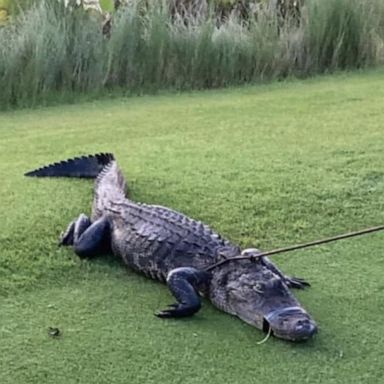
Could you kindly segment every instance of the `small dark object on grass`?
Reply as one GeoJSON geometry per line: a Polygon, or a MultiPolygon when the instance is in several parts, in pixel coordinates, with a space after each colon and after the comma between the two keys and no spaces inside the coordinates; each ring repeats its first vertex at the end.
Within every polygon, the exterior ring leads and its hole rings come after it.
{"type": "Polygon", "coordinates": [[[58,338],[57,337],[61,336],[61,330],[60,332],[59,328],[53,327],[49,327],[48,330],[49,337],[50,336],[54,338],[58,338]]]}

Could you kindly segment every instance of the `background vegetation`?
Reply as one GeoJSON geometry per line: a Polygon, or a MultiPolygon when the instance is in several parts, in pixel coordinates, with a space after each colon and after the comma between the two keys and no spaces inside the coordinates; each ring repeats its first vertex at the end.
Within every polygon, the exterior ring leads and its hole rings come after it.
{"type": "Polygon", "coordinates": [[[93,182],[81,180],[24,178],[23,173],[38,166],[77,155],[105,151],[114,151],[127,179],[131,197],[137,201],[166,205],[208,223],[228,238],[244,247],[254,246],[268,249],[384,223],[383,121],[384,73],[380,71],[356,75],[343,75],[240,89],[123,99],[0,114],[0,193],[1,209],[0,232],[0,382],[4,384],[145,383],[196,384],[251,383],[372,384],[381,383],[384,357],[383,233],[274,257],[275,261],[285,272],[308,278],[313,288],[295,293],[319,324],[320,333],[309,343],[295,344],[273,339],[262,345],[255,344],[264,337],[261,332],[215,309],[206,301],[201,311],[192,319],[163,321],[152,314],[173,300],[166,287],[134,273],[108,256],[81,262],[70,249],[57,248],[58,235],[79,212],[90,212],[93,182]],[[48,335],[48,326],[59,328],[63,335],[55,340],[48,335]]]}
{"type": "Polygon", "coordinates": [[[102,35],[100,18],[85,13],[80,9],[69,11],[57,2],[44,0],[23,12],[11,23],[0,29],[0,108],[31,106],[57,100],[72,101],[75,95],[85,94],[91,97],[113,91],[126,94],[154,92],[160,89],[174,89],[178,90],[210,88],[279,79],[289,76],[301,77],[335,70],[358,68],[382,64],[384,60],[384,1],[377,0],[307,0],[301,14],[301,21],[286,19],[283,24],[276,12],[268,8],[261,9],[252,17],[241,17],[232,14],[219,21],[213,12],[178,15],[170,12],[169,6],[157,2],[144,8],[141,0],[133,1],[131,6],[115,14],[110,39],[102,35]]]}

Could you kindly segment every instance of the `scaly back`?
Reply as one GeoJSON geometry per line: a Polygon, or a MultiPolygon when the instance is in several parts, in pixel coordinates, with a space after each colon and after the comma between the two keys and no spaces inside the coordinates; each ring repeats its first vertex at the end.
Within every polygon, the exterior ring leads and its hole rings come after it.
{"type": "Polygon", "coordinates": [[[104,208],[108,206],[111,201],[118,201],[126,198],[127,183],[115,160],[113,159],[106,165],[103,168],[97,177],[95,184],[95,190],[92,214],[92,219],[95,220],[102,215],[104,208]]]}

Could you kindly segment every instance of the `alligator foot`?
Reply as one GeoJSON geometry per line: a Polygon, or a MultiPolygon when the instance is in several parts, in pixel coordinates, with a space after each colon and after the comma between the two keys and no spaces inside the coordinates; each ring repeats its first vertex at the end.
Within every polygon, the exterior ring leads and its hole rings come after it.
{"type": "Polygon", "coordinates": [[[286,283],[288,287],[292,288],[303,289],[311,286],[309,282],[308,282],[304,279],[296,277],[288,276],[284,276],[285,282],[286,283]]]}
{"type": "Polygon", "coordinates": [[[73,237],[76,220],[75,220],[70,223],[65,232],[62,233],[59,239],[59,241],[58,245],[61,246],[68,246],[73,245],[73,237]]]}
{"type": "Polygon", "coordinates": [[[178,302],[174,304],[170,304],[167,309],[157,312],[155,315],[161,318],[177,318],[191,316],[197,312],[201,307],[201,300],[199,296],[198,291],[209,278],[210,277],[209,273],[189,267],[181,267],[170,271],[167,277],[167,284],[171,292],[178,302]]]}
{"type": "Polygon", "coordinates": [[[81,214],[77,219],[70,223],[67,229],[61,237],[60,240],[59,245],[73,245],[75,253],[82,258],[87,257],[91,257],[99,253],[105,249],[105,245],[109,237],[109,222],[103,217],[92,223],[88,217],[85,214],[81,214]]]}
{"type": "Polygon", "coordinates": [[[75,238],[77,241],[84,231],[91,225],[91,221],[86,215],[82,213],[79,217],[71,222],[68,226],[66,230],[60,237],[59,246],[69,246],[75,244],[75,238]]]}
{"type": "Polygon", "coordinates": [[[170,308],[174,308],[172,310],[168,309],[161,311],[155,313],[156,316],[162,318],[177,317],[175,316],[171,316],[169,313],[179,307],[179,304],[177,303],[172,303],[174,304],[170,304],[166,307],[170,308]]]}
{"type": "Polygon", "coordinates": [[[154,314],[158,317],[163,318],[176,318],[192,316],[195,313],[201,308],[199,306],[196,310],[196,308],[191,306],[192,307],[188,307],[187,305],[176,304],[172,304],[168,307],[172,306],[174,308],[172,309],[168,309],[160,311],[154,314]]]}
{"type": "Polygon", "coordinates": [[[312,286],[306,280],[301,278],[288,276],[286,275],[272,263],[269,259],[269,258],[265,256],[261,258],[262,263],[273,272],[282,278],[289,288],[293,288],[302,289],[312,286]]]}

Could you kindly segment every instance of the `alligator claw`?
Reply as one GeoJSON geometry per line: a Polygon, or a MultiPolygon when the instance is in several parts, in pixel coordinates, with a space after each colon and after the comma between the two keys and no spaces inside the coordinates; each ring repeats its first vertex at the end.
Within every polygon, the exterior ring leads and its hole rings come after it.
{"type": "Polygon", "coordinates": [[[160,318],[164,318],[181,317],[180,314],[180,304],[176,303],[172,303],[174,304],[169,304],[167,307],[171,309],[166,309],[155,313],[156,316],[160,318]]]}
{"type": "Polygon", "coordinates": [[[291,288],[304,289],[311,286],[309,282],[308,282],[304,279],[296,277],[285,276],[285,281],[288,287],[291,288]]]}
{"type": "Polygon", "coordinates": [[[156,313],[155,312],[155,316],[159,317],[160,318],[167,318],[176,317],[172,315],[173,310],[163,310],[165,311],[160,311],[156,313]]]}
{"type": "Polygon", "coordinates": [[[64,232],[60,234],[58,245],[59,247],[64,246],[72,245],[73,243],[73,236],[66,234],[64,232]]]}
{"type": "Polygon", "coordinates": [[[190,307],[182,304],[174,303],[176,304],[172,304],[168,305],[168,308],[173,308],[171,309],[166,309],[155,313],[155,317],[156,316],[160,318],[178,318],[185,317],[193,315],[196,311],[195,307],[190,307]]]}
{"type": "Polygon", "coordinates": [[[172,313],[179,305],[180,304],[175,303],[174,304],[170,304],[166,307],[171,308],[173,308],[173,311],[172,309],[168,309],[161,311],[155,313],[155,316],[162,318],[166,318],[175,317],[177,316],[173,316],[172,313]]]}
{"type": "Polygon", "coordinates": [[[75,221],[74,221],[72,222],[71,222],[66,231],[61,233],[59,240],[58,246],[66,246],[73,245],[74,239],[74,233],[75,221]]]}

